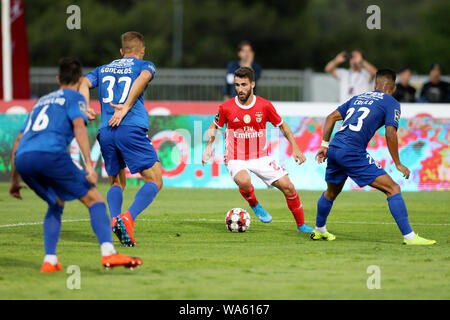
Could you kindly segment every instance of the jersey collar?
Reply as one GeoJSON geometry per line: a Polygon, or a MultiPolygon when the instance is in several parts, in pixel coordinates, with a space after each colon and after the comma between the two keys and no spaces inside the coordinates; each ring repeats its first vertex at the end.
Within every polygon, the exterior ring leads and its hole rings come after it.
{"type": "Polygon", "coordinates": [[[247,106],[243,105],[239,102],[239,100],[237,96],[235,96],[235,102],[237,106],[243,109],[249,109],[253,107],[255,105],[257,97],[256,96],[255,94],[253,97],[253,100],[251,104],[247,106]]]}

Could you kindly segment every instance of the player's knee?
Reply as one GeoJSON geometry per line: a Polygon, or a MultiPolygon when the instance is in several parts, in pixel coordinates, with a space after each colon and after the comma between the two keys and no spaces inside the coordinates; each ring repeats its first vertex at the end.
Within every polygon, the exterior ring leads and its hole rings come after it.
{"type": "Polygon", "coordinates": [[[155,182],[154,182],[160,191],[163,187],[163,182],[162,178],[157,179],[155,182]]]}
{"type": "Polygon", "coordinates": [[[117,182],[110,183],[111,188],[112,187],[117,186],[121,188],[122,190],[122,192],[125,188],[125,184],[123,184],[117,181],[117,182]]]}
{"type": "Polygon", "coordinates": [[[242,176],[240,177],[235,179],[236,184],[242,189],[245,190],[250,190],[252,185],[250,177],[242,176]]]}
{"type": "Polygon", "coordinates": [[[120,187],[123,191],[124,190],[126,185],[126,181],[121,181],[121,179],[117,178],[119,177],[115,178],[111,177],[109,182],[111,187],[116,186],[120,187]]]}
{"type": "Polygon", "coordinates": [[[56,206],[63,207],[64,207],[64,202],[58,197],[56,197],[56,206]]]}
{"type": "Polygon", "coordinates": [[[296,190],[294,185],[291,182],[287,184],[283,189],[284,190],[282,190],[285,195],[292,195],[296,193],[296,190]]]}
{"type": "Polygon", "coordinates": [[[64,202],[62,202],[58,197],[56,203],[52,204],[49,203],[49,209],[47,213],[47,217],[49,214],[52,215],[61,216],[63,212],[64,208],[64,202]]]}
{"type": "Polygon", "coordinates": [[[394,182],[388,189],[387,195],[390,196],[400,193],[401,193],[401,189],[399,185],[398,184],[394,182]]]}
{"type": "Polygon", "coordinates": [[[149,177],[147,176],[143,176],[143,179],[145,183],[149,183],[148,182],[155,184],[158,188],[160,190],[161,190],[163,186],[163,180],[161,175],[154,175],[149,177]]]}
{"type": "Polygon", "coordinates": [[[324,193],[324,197],[330,200],[335,200],[339,194],[339,192],[334,191],[336,190],[331,190],[327,189],[324,193]]]}
{"type": "Polygon", "coordinates": [[[250,179],[244,179],[240,180],[236,181],[236,182],[240,189],[246,190],[250,190],[252,185],[250,179]]]}
{"type": "Polygon", "coordinates": [[[89,191],[85,196],[80,199],[80,201],[88,207],[92,206],[95,203],[100,202],[104,202],[103,198],[95,187],[94,187],[89,190],[89,191]]]}

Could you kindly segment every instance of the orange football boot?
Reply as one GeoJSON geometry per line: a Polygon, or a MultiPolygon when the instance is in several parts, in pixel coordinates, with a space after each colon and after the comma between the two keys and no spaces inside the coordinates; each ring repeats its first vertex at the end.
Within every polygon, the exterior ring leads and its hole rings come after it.
{"type": "Polygon", "coordinates": [[[114,228],[114,226],[118,225],[117,224],[117,218],[115,217],[114,216],[111,220],[111,227],[114,228]]]}
{"type": "Polygon", "coordinates": [[[62,267],[60,263],[58,261],[56,265],[53,265],[49,262],[44,262],[41,268],[41,272],[47,273],[61,271],[62,269],[62,267]]]}
{"type": "Polygon", "coordinates": [[[113,227],[113,229],[114,233],[118,236],[121,243],[125,246],[133,247],[136,243],[135,239],[133,235],[133,231],[135,223],[134,222],[129,211],[128,211],[124,213],[123,213],[116,217],[116,222],[117,226],[113,227]],[[117,231],[114,231],[114,227],[116,230],[117,231]]]}
{"type": "Polygon", "coordinates": [[[130,257],[122,254],[117,253],[115,254],[106,256],[102,256],[102,265],[107,269],[122,266],[126,268],[132,269],[135,267],[139,267],[143,263],[142,259],[134,257],[130,257]]]}
{"type": "Polygon", "coordinates": [[[117,217],[113,217],[111,220],[111,223],[112,231],[117,237],[122,244],[122,234],[120,228],[118,226],[117,221],[117,217]]]}

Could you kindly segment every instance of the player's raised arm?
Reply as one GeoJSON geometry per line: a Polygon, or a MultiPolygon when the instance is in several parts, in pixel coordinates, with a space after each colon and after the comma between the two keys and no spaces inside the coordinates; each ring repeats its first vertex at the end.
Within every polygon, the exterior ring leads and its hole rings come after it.
{"type": "Polygon", "coordinates": [[[387,146],[393,160],[395,164],[397,169],[402,172],[403,176],[407,179],[409,178],[410,174],[410,170],[400,162],[398,150],[398,142],[397,131],[396,127],[392,126],[386,126],[385,134],[387,146]]]}
{"type": "Polygon", "coordinates": [[[15,166],[15,153],[21,139],[23,135],[23,133],[19,133],[14,143],[12,152],[11,161],[11,175],[9,192],[11,196],[18,199],[22,199],[20,192],[21,189],[25,187],[25,186],[20,183],[20,176],[15,166]]]}
{"type": "Polygon", "coordinates": [[[373,65],[364,59],[362,61],[362,66],[369,72],[371,79],[372,80],[373,80],[376,74],[377,70],[377,68],[373,65]]]}
{"type": "Polygon", "coordinates": [[[205,165],[213,155],[212,144],[214,143],[217,132],[218,126],[214,123],[216,122],[212,122],[208,129],[208,140],[206,144],[204,153],[202,157],[202,165],[205,165]]]}
{"type": "Polygon", "coordinates": [[[344,62],[345,62],[346,58],[345,59],[346,52],[344,51],[342,51],[332,60],[328,62],[324,69],[325,72],[331,75],[335,78],[337,78],[337,75],[336,70],[338,66],[344,62]]]}
{"type": "Polygon", "coordinates": [[[94,120],[96,116],[96,113],[90,104],[90,89],[93,87],[91,81],[87,78],[85,76],[81,82],[79,89],[79,92],[83,95],[86,100],[87,106],[86,112],[89,120],[94,120]]]}
{"type": "Polygon", "coordinates": [[[133,83],[126,101],[122,104],[110,104],[115,110],[114,114],[109,121],[109,126],[119,126],[120,123],[125,116],[145,89],[147,85],[152,79],[153,75],[149,70],[143,70],[138,77],[133,83]]]}
{"type": "Polygon", "coordinates": [[[74,131],[74,135],[77,142],[84,158],[85,164],[85,169],[87,173],[86,179],[92,184],[96,184],[98,178],[96,173],[92,165],[92,162],[90,156],[90,149],[89,138],[84,119],[80,117],[73,120],[74,131]]]}
{"type": "Polygon", "coordinates": [[[280,130],[289,142],[291,146],[292,147],[294,160],[299,164],[301,164],[306,161],[306,157],[304,155],[301,151],[296,142],[293,134],[289,126],[284,122],[279,126],[280,130]]]}
{"type": "Polygon", "coordinates": [[[336,122],[343,119],[341,114],[337,109],[327,116],[323,129],[323,133],[321,146],[318,152],[315,157],[318,163],[321,163],[325,161],[327,157],[328,148],[332,133],[336,122]]]}

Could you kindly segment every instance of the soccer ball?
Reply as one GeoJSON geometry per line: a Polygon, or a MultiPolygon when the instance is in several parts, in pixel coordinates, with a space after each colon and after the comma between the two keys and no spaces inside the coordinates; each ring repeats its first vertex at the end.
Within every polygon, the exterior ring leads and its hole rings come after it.
{"type": "Polygon", "coordinates": [[[226,215],[225,222],[228,229],[232,232],[244,232],[250,227],[250,223],[251,221],[249,213],[245,210],[241,208],[234,208],[230,210],[229,210],[226,215]]]}

